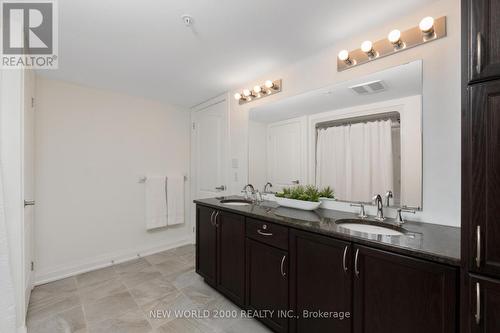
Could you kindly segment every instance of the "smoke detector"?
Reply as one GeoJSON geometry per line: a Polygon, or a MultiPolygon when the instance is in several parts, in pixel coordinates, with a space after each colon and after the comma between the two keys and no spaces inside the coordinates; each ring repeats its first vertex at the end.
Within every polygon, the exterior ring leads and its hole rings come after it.
{"type": "Polygon", "coordinates": [[[387,86],[384,81],[380,80],[375,80],[377,81],[372,81],[352,86],[348,87],[356,93],[360,95],[366,95],[370,94],[377,93],[387,90],[387,86]]]}
{"type": "Polygon", "coordinates": [[[181,17],[186,27],[190,27],[193,23],[193,20],[192,16],[185,14],[186,15],[182,15],[181,17]]]}

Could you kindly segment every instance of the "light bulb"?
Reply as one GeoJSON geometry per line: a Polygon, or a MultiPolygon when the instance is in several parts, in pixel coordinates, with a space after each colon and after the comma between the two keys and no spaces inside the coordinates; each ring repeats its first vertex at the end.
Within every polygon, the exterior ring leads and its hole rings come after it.
{"type": "Polygon", "coordinates": [[[393,44],[398,44],[400,41],[401,36],[401,32],[397,29],[393,29],[388,35],[388,40],[393,44]]]}
{"type": "Polygon", "coordinates": [[[249,97],[251,95],[251,91],[247,89],[245,89],[243,90],[243,94],[245,97],[249,97]]]}
{"type": "Polygon", "coordinates": [[[266,80],[265,83],[265,87],[268,88],[272,88],[274,87],[274,83],[270,80],[266,80]]]}
{"type": "Polygon", "coordinates": [[[257,94],[259,94],[262,90],[261,86],[257,85],[255,87],[254,85],[253,91],[257,94]]]}
{"type": "Polygon", "coordinates": [[[339,60],[343,61],[347,61],[349,58],[349,52],[346,50],[341,50],[338,54],[338,56],[339,60]]]}
{"type": "Polygon", "coordinates": [[[361,50],[366,53],[369,53],[373,51],[373,46],[372,42],[367,40],[368,41],[364,41],[361,45],[361,50]]]}
{"type": "Polygon", "coordinates": [[[242,97],[243,96],[239,93],[235,93],[234,96],[234,97],[236,100],[240,100],[242,97]]]}
{"type": "Polygon", "coordinates": [[[429,16],[424,18],[420,21],[419,26],[420,30],[424,33],[432,33],[433,31],[434,21],[433,17],[431,17],[429,16]]]}

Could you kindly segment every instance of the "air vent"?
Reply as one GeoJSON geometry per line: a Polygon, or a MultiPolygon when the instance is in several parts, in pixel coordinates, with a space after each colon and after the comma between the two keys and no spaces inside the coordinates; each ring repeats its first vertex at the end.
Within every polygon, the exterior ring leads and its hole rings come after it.
{"type": "Polygon", "coordinates": [[[350,86],[349,89],[351,89],[356,93],[360,95],[364,95],[376,93],[381,92],[387,90],[387,86],[386,85],[383,81],[379,80],[375,81],[374,81],[363,83],[358,85],[350,86]]]}

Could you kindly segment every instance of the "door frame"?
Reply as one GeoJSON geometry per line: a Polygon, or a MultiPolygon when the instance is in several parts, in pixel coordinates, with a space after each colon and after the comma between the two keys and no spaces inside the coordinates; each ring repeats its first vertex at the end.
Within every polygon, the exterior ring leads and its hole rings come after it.
{"type": "MultiPolygon", "coordinates": [[[[230,96],[229,92],[227,92],[209,99],[190,108],[190,127],[191,129],[190,144],[190,206],[191,216],[190,223],[192,227],[192,233],[193,243],[195,243],[196,225],[196,206],[192,201],[197,199],[197,170],[195,160],[196,162],[196,152],[197,132],[195,126],[195,116],[197,112],[201,112],[213,105],[221,103],[225,103],[225,127],[227,140],[226,141],[223,148],[225,153],[224,163],[227,171],[230,170],[230,136],[230,96]]],[[[229,185],[229,172],[225,172],[225,183],[229,185]]]]}
{"type": "Polygon", "coordinates": [[[24,184],[23,180],[24,168],[23,162],[24,158],[24,133],[23,129],[24,113],[24,98],[25,70],[3,70],[0,77],[0,150],[3,176],[4,206],[7,230],[7,237],[9,246],[16,310],[16,324],[18,332],[26,332],[26,325],[25,321],[27,309],[26,302],[31,290],[26,290],[25,285],[27,275],[32,273],[26,271],[24,244],[24,184]]]}

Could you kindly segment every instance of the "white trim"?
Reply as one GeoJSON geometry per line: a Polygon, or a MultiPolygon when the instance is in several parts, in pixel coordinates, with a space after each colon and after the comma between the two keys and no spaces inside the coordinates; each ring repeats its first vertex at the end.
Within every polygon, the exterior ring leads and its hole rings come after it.
{"type": "Polygon", "coordinates": [[[17,328],[17,333],[27,333],[27,326],[25,325],[22,326],[17,328]]]}
{"type": "Polygon", "coordinates": [[[150,247],[137,248],[133,250],[120,251],[92,258],[87,260],[83,260],[76,264],[71,264],[57,267],[50,270],[36,272],[35,277],[34,286],[39,285],[58,280],[94,270],[110,266],[119,263],[161,252],[185,245],[190,244],[194,244],[193,236],[189,235],[182,239],[150,247]]]}

